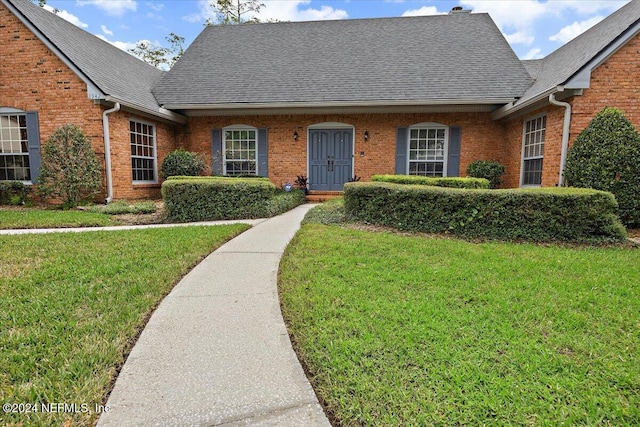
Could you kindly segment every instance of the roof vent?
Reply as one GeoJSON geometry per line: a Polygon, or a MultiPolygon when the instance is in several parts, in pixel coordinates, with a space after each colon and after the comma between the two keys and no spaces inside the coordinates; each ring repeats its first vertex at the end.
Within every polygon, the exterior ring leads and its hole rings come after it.
{"type": "Polygon", "coordinates": [[[461,6],[457,6],[453,7],[449,13],[449,14],[464,13],[471,13],[471,10],[467,10],[465,9],[461,6]]]}

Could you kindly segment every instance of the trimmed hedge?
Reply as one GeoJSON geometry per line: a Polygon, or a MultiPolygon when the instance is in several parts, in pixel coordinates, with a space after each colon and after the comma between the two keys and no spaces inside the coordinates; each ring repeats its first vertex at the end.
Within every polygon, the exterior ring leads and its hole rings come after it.
{"type": "Polygon", "coordinates": [[[505,171],[505,166],[498,162],[493,160],[478,160],[469,164],[467,168],[467,177],[484,178],[489,180],[489,187],[493,189],[498,188],[501,183],[501,178],[505,171]]]}
{"type": "Polygon", "coordinates": [[[199,153],[187,151],[183,149],[178,149],[168,154],[162,162],[160,174],[163,179],[173,176],[198,176],[205,170],[205,162],[203,158],[199,153]]]}
{"type": "Polygon", "coordinates": [[[398,228],[403,230],[432,233],[446,232],[467,237],[492,238],[506,240],[596,242],[621,241],[626,238],[626,232],[617,216],[617,203],[611,193],[588,189],[564,188],[551,188],[504,190],[475,190],[399,185],[387,183],[352,183],[345,185],[344,193],[346,213],[349,219],[398,228]]]}
{"type": "Polygon", "coordinates": [[[292,208],[304,202],[304,195],[300,190],[286,194],[277,191],[275,186],[267,179],[253,179],[214,177],[172,177],[164,182],[162,186],[162,193],[168,220],[175,222],[185,222],[236,219],[262,218],[276,215],[292,208]]]}
{"type": "Polygon", "coordinates": [[[478,189],[489,189],[489,180],[482,178],[471,178],[449,177],[429,177],[409,175],[374,175],[371,181],[378,182],[385,182],[398,184],[419,185],[455,188],[478,189]]]}
{"type": "Polygon", "coordinates": [[[0,181],[0,205],[19,205],[23,204],[26,200],[32,188],[20,181],[0,181]]]}

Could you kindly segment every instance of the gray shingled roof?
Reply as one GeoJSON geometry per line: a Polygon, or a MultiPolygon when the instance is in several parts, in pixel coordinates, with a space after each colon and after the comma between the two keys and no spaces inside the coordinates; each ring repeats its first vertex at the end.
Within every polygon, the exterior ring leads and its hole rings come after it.
{"type": "Polygon", "coordinates": [[[98,87],[104,94],[109,95],[135,106],[157,111],[158,105],[151,91],[153,84],[159,79],[163,72],[102,40],[38,6],[33,4],[28,0],[3,0],[12,4],[30,22],[98,87]]]}
{"type": "Polygon", "coordinates": [[[156,85],[154,92],[160,104],[169,106],[190,105],[212,106],[229,103],[272,103],[420,101],[425,102],[441,100],[468,101],[508,100],[521,96],[531,83],[531,78],[488,14],[461,14],[439,16],[367,19],[334,21],[300,22],[214,26],[206,28],[191,45],[181,59],[156,85]]]}
{"type": "Polygon", "coordinates": [[[640,0],[634,0],[629,3],[590,29],[550,54],[535,64],[528,64],[527,68],[531,71],[537,67],[537,75],[533,76],[535,80],[533,84],[516,104],[516,106],[536,97],[564,83],[630,27],[640,19],[640,0]]]}

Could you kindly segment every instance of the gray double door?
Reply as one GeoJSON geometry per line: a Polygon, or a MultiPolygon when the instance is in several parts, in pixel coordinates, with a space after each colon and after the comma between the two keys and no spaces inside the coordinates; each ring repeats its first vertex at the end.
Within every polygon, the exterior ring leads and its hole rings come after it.
{"type": "Polygon", "coordinates": [[[335,129],[327,130],[324,129],[320,130],[310,130],[308,153],[309,159],[309,189],[319,191],[342,191],[344,184],[350,180],[353,168],[352,164],[353,160],[353,133],[352,129],[335,129]]]}

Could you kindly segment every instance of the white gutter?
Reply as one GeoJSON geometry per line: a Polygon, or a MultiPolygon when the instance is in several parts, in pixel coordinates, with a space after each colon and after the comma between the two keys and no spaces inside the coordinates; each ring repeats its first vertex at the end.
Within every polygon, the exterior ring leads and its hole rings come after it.
{"type": "Polygon", "coordinates": [[[176,123],[185,124],[187,123],[187,117],[161,107],[158,107],[158,109],[151,109],[132,104],[112,96],[108,95],[103,100],[114,103],[119,104],[123,107],[128,108],[135,110],[166,120],[176,123]]]}
{"type": "MultiPolygon", "coordinates": [[[[565,185],[564,171],[566,164],[566,160],[568,149],[569,136],[572,110],[570,104],[566,102],[557,101],[555,97],[555,93],[549,94],[549,102],[553,105],[563,107],[565,108],[562,139],[560,164],[559,181],[558,185],[562,187],[565,185]]],[[[564,87],[560,86],[558,88],[558,92],[564,91],[564,87]]]]}
{"type": "Polygon", "coordinates": [[[110,141],[109,130],[109,122],[108,115],[120,111],[120,103],[116,102],[113,108],[103,111],[103,132],[104,136],[105,158],[105,165],[107,188],[107,196],[105,202],[108,205],[113,199],[113,189],[111,167],[110,141]]]}
{"type": "Polygon", "coordinates": [[[198,110],[239,109],[248,110],[252,109],[303,108],[320,108],[353,107],[390,106],[413,106],[436,105],[492,105],[496,104],[503,105],[513,101],[513,98],[498,98],[494,99],[441,99],[419,100],[389,100],[367,101],[337,101],[315,102],[284,102],[262,103],[232,103],[210,104],[165,104],[161,106],[165,109],[172,110],[198,110]]]}

